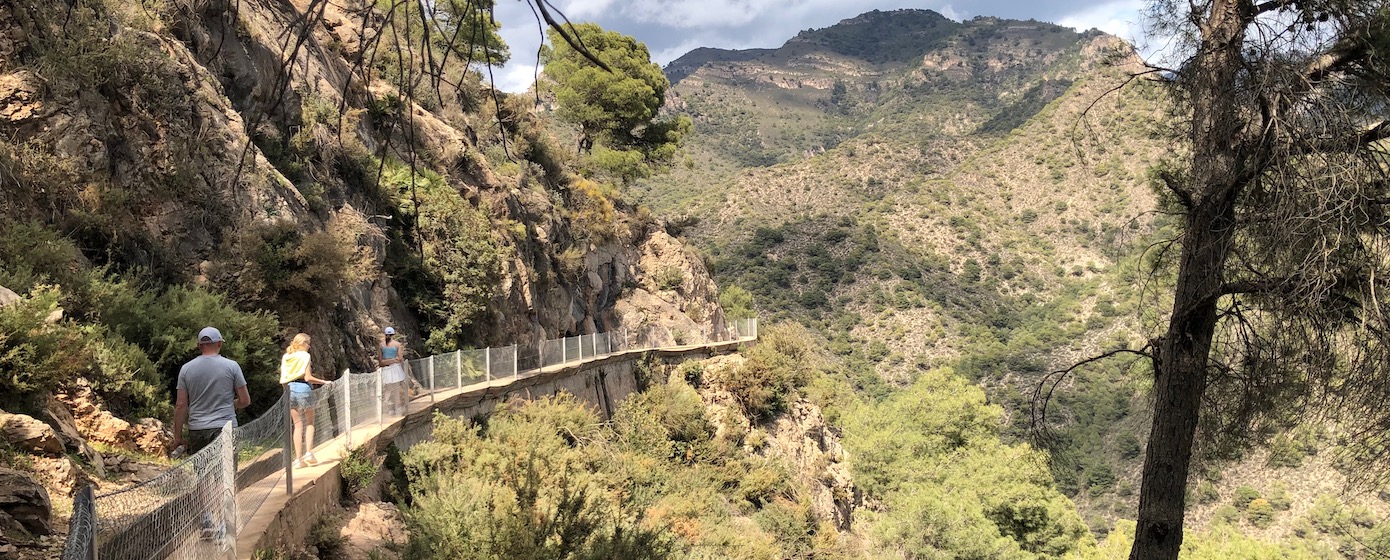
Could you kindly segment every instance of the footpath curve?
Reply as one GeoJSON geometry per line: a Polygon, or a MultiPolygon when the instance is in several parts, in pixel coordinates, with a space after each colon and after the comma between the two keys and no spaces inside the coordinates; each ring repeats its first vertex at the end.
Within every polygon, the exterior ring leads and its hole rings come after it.
{"type": "Polygon", "coordinates": [[[258,551],[279,548],[287,544],[305,542],[314,519],[338,502],[342,492],[341,461],[350,449],[365,449],[369,456],[381,452],[393,442],[403,451],[415,443],[427,440],[432,432],[432,419],[436,411],[449,416],[471,418],[487,415],[499,404],[514,398],[532,399],[566,391],[595,406],[606,419],[619,401],[640,389],[641,362],[648,360],[670,362],[734,352],[742,344],[756,339],[755,334],[728,341],[653,349],[629,350],[524,372],[514,377],[481,382],[429,395],[421,395],[410,401],[404,414],[380,425],[364,426],[353,431],[350,444],[342,434],[315,448],[320,465],[294,470],[292,488],[285,489],[284,477],[269,476],[244,489],[248,492],[265,491],[269,495],[238,533],[235,545],[236,559],[252,560],[258,551]]]}

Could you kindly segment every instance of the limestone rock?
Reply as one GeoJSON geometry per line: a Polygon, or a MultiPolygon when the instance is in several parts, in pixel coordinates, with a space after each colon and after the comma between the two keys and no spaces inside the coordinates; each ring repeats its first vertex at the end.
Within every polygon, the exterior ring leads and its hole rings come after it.
{"type": "Polygon", "coordinates": [[[54,490],[55,494],[70,497],[83,487],[92,483],[92,480],[81,467],[68,457],[64,456],[56,458],[42,457],[35,458],[33,472],[39,476],[50,490],[54,490]]]}
{"type": "Polygon", "coordinates": [[[803,399],[793,403],[788,411],[777,419],[769,429],[767,454],[782,456],[792,464],[800,466],[797,474],[810,490],[812,507],[821,517],[833,520],[838,530],[849,531],[853,521],[853,512],[858,500],[858,492],[853,483],[851,474],[844,463],[845,453],[839,442],[839,436],[824,418],[818,406],[803,399]]]}
{"type": "Polygon", "coordinates": [[[64,446],[57,436],[52,427],[28,415],[0,413],[0,438],[17,448],[27,452],[58,456],[63,454],[64,446]]]}
{"type": "Polygon", "coordinates": [[[76,427],[76,422],[67,406],[55,398],[50,397],[44,412],[48,424],[54,428],[57,436],[67,450],[79,453],[85,458],[98,477],[105,477],[104,463],[102,455],[86,441],[76,427]]]}
{"type": "Polygon", "coordinates": [[[20,296],[13,291],[3,286],[0,286],[0,307],[4,307],[21,299],[20,296]]]}
{"type": "Polygon", "coordinates": [[[146,419],[135,425],[113,415],[102,407],[99,399],[85,380],[79,379],[71,390],[54,396],[71,410],[78,430],[82,437],[91,442],[98,442],[116,449],[153,454],[162,454],[166,452],[170,438],[164,431],[162,424],[152,419],[146,419]]]}
{"type": "Polygon", "coordinates": [[[0,512],[7,514],[20,524],[25,530],[34,535],[48,535],[53,531],[50,522],[52,508],[48,493],[32,476],[22,472],[0,467],[0,512]]]}
{"type": "Polygon", "coordinates": [[[405,523],[401,514],[394,504],[386,503],[369,502],[361,505],[356,513],[339,532],[346,541],[345,551],[347,558],[354,560],[374,558],[399,558],[398,546],[385,546],[389,544],[404,544],[407,540],[405,523]]]}
{"type": "Polygon", "coordinates": [[[10,74],[0,75],[0,119],[15,123],[45,116],[47,110],[43,102],[42,83],[33,73],[26,70],[22,70],[10,74]]]}

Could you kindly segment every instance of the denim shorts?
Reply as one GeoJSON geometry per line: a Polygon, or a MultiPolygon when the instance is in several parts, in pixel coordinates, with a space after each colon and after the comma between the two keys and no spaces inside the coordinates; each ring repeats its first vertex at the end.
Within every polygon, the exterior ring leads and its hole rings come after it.
{"type": "Polygon", "coordinates": [[[314,392],[310,391],[295,391],[293,385],[300,382],[295,382],[291,384],[290,399],[290,406],[294,409],[305,409],[313,407],[316,401],[314,392]]]}

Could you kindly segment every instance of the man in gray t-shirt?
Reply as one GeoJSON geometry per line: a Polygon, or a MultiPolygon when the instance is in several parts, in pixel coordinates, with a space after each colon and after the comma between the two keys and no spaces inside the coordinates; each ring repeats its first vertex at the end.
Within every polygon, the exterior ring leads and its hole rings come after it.
{"type": "Polygon", "coordinates": [[[211,326],[200,330],[197,345],[201,354],[183,366],[178,376],[173,430],[175,447],[184,446],[183,426],[187,423],[189,430],[186,451],[191,455],[213,441],[227,422],[236,423],[235,410],[250,405],[250,399],[242,370],[236,362],[220,355],[222,337],[219,331],[211,326]]]}

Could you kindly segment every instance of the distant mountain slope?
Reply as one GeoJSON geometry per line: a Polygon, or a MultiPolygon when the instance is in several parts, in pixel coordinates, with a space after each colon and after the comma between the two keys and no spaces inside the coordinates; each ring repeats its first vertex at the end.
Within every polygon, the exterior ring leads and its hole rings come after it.
{"type": "MultiPolygon", "coordinates": [[[[790,318],[815,326],[845,361],[853,385],[873,395],[910,381],[926,368],[948,365],[989,389],[992,399],[1009,404],[1016,436],[1026,435],[1028,396],[1041,374],[1106,347],[1141,337],[1139,305],[1132,284],[1134,246],[1161,226],[1148,211],[1158,203],[1145,177],[1147,168],[1170,148],[1154,141],[1166,117],[1154,88],[1138,82],[1112,92],[1142,68],[1129,45],[1100,33],[1081,33],[1046,23],[985,18],[957,23],[925,10],[865,14],[824,30],[806,31],[777,50],[694,52],[667,67],[683,75],[668,109],[690,115],[696,124],[688,161],[672,173],[635,188],[661,214],[690,216],[682,233],[709,252],[720,283],[749,289],[767,316],[790,318]],[[868,45],[883,45],[892,52],[873,52],[868,45]]],[[[1087,388],[1053,408],[1070,443],[1053,451],[1059,459],[1058,484],[1079,499],[1099,530],[1132,507],[1116,480],[1132,484],[1135,459],[1124,451],[1142,428],[1143,401],[1120,371],[1089,376],[1087,388]],[[1110,433],[1104,422],[1133,423],[1132,430],[1110,433]],[[1097,416],[1093,408],[1118,411],[1097,416]]]]}

